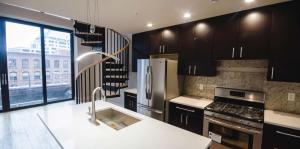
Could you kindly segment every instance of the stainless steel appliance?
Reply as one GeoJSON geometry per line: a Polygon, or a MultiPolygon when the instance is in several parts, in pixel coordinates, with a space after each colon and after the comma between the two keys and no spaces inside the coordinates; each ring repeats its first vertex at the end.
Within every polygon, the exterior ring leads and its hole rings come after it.
{"type": "Polygon", "coordinates": [[[137,86],[138,90],[137,99],[137,112],[138,112],[162,121],[167,121],[166,113],[168,106],[168,100],[172,99],[179,96],[179,86],[177,72],[177,60],[174,60],[166,58],[152,58],[150,59],[138,59],[137,76],[137,86]]]}
{"type": "Polygon", "coordinates": [[[211,149],[227,149],[231,148],[246,149],[261,149],[263,127],[264,113],[264,103],[265,95],[263,92],[224,88],[216,88],[215,93],[214,102],[205,108],[204,112],[204,116],[203,135],[211,138],[213,141],[211,149]]]}

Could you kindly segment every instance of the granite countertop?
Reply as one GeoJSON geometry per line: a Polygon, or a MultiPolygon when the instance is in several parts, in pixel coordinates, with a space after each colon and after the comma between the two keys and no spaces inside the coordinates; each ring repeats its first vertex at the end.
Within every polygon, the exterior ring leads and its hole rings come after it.
{"type": "Polygon", "coordinates": [[[135,88],[131,88],[133,89],[125,89],[124,92],[135,94],[137,94],[137,89],[135,88]]]}
{"type": "Polygon", "coordinates": [[[119,130],[116,130],[99,121],[100,125],[97,126],[89,122],[88,107],[92,103],[87,103],[79,105],[70,105],[58,108],[54,110],[49,110],[39,114],[40,118],[63,148],[68,149],[93,149],[97,148],[106,149],[124,149],[128,148],[133,149],[186,149],[205,149],[209,147],[211,143],[211,139],[202,136],[176,127],[168,124],[143,115],[103,101],[96,101],[96,110],[111,108],[119,111],[136,118],[140,119],[141,121],[119,130]]]}
{"type": "Polygon", "coordinates": [[[175,98],[171,100],[170,101],[170,102],[184,105],[192,107],[197,108],[203,109],[211,103],[213,102],[213,100],[204,98],[189,96],[182,96],[175,98]]]}
{"type": "Polygon", "coordinates": [[[264,113],[264,121],[265,123],[275,125],[284,127],[292,129],[295,129],[300,131],[300,115],[293,114],[281,112],[269,110],[265,110],[264,113]]]}

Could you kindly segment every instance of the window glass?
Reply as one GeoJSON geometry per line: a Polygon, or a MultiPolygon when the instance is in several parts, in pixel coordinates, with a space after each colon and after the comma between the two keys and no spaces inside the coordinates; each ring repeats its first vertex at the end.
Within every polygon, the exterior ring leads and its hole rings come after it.
{"type": "Polygon", "coordinates": [[[48,29],[45,29],[45,49],[46,49],[45,53],[46,63],[48,62],[46,61],[52,62],[53,66],[53,68],[49,66],[48,68],[46,65],[47,95],[48,101],[54,101],[67,99],[72,98],[71,83],[71,48],[70,33],[56,31],[48,29]]]}

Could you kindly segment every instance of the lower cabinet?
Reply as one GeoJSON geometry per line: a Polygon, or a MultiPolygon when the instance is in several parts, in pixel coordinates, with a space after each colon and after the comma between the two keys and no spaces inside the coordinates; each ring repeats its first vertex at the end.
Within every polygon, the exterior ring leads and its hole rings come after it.
{"type": "Polygon", "coordinates": [[[124,106],[125,108],[136,112],[137,110],[137,95],[135,94],[130,93],[126,92],[124,92],[124,106]]]}
{"type": "Polygon", "coordinates": [[[201,135],[202,135],[203,127],[203,118],[204,110],[202,109],[195,108],[178,104],[172,103],[170,103],[169,112],[169,122],[170,124],[184,129],[198,134],[201,135]]]}
{"type": "Polygon", "coordinates": [[[300,131],[283,127],[268,124],[264,124],[263,139],[262,149],[298,149],[300,146],[300,131]]]}

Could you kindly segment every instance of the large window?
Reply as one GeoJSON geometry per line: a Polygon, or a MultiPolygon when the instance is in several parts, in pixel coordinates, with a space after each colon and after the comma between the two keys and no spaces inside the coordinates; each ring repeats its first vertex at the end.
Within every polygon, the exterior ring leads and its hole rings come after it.
{"type": "Polygon", "coordinates": [[[0,63],[6,65],[5,69],[0,68],[7,76],[8,84],[5,86],[1,86],[0,91],[0,109],[9,110],[9,109],[46,103],[48,102],[72,99],[72,88],[73,69],[71,65],[72,58],[71,54],[72,50],[72,35],[70,30],[61,29],[44,25],[0,17],[0,38],[5,40],[6,44],[1,43],[3,41],[1,40],[0,41],[0,63]],[[8,91],[1,93],[1,90],[8,91]],[[4,107],[2,107],[2,102],[4,103],[4,107]],[[1,49],[5,49],[2,52],[1,49]]]}
{"type": "Polygon", "coordinates": [[[71,49],[70,45],[71,45],[70,33],[63,32],[47,29],[44,30],[45,36],[45,46],[49,51],[46,50],[45,55],[46,59],[47,92],[48,100],[53,101],[62,100],[67,99],[72,97],[71,74],[71,49]],[[54,68],[50,68],[50,62],[53,62],[54,68]],[[47,63],[48,61],[49,63],[48,65],[47,63]],[[55,69],[54,71],[52,70],[55,69]],[[52,73],[49,72],[54,72],[52,73]]]}
{"type": "Polygon", "coordinates": [[[12,108],[44,103],[43,102],[43,94],[42,83],[40,74],[37,76],[36,72],[41,72],[41,68],[39,67],[41,64],[41,36],[40,27],[11,22],[6,22],[6,40],[7,46],[6,50],[8,59],[9,89],[9,93],[10,107],[12,108]],[[30,74],[34,74],[34,78],[30,79],[30,74]],[[26,72],[23,72],[23,69],[26,69],[26,72]],[[29,63],[30,60],[33,63],[29,63]]]}

